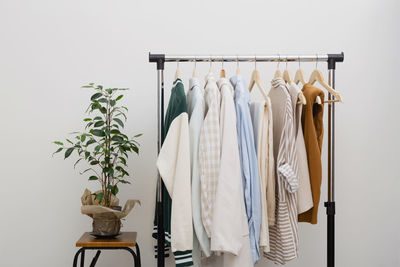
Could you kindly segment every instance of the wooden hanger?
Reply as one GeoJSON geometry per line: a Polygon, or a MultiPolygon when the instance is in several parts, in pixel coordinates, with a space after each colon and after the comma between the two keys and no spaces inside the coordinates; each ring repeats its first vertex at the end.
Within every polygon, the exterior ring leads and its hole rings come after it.
{"type": "MultiPolygon", "coordinates": [[[[307,83],[306,82],[304,71],[300,68],[300,56],[299,58],[299,69],[297,70],[295,74],[294,83],[297,84],[298,84],[300,81],[303,85],[307,83]]],[[[304,105],[306,104],[306,99],[303,93],[300,90],[299,97],[300,103],[304,105]]],[[[317,98],[318,98],[320,102],[321,100],[318,95],[317,98]]]]}
{"type": "Polygon", "coordinates": [[[257,69],[256,60],[256,56],[255,59],[255,68],[252,74],[249,86],[249,91],[251,92],[255,84],[256,84],[259,89],[264,97],[265,97],[265,99],[269,98],[267,91],[262,84],[259,71],[257,69]]]}
{"type": "Polygon", "coordinates": [[[287,65],[288,61],[287,60],[287,56],[286,58],[286,67],[283,73],[283,78],[286,83],[291,84],[292,80],[291,75],[288,69],[287,70],[287,65]]]}
{"type": "Polygon", "coordinates": [[[239,63],[238,56],[236,61],[237,63],[236,74],[239,75],[240,73],[239,63]]]}
{"type": "MultiPolygon", "coordinates": [[[[343,99],[339,92],[330,87],[325,81],[323,76],[321,72],[317,69],[317,63],[316,64],[316,69],[311,73],[309,81],[310,84],[314,84],[316,81],[320,84],[331,94],[335,97],[335,100],[332,102],[339,102],[343,103],[343,99]]],[[[317,58],[317,62],[318,62],[318,56],[317,58]]]]}
{"type": "Polygon", "coordinates": [[[177,61],[177,68],[175,74],[175,81],[177,79],[181,79],[181,73],[179,67],[179,61],[177,61]]]}
{"type": "Polygon", "coordinates": [[[222,66],[220,74],[221,79],[222,78],[226,78],[226,73],[224,67],[224,60],[222,57],[222,66]]]}
{"type": "Polygon", "coordinates": [[[197,78],[198,77],[197,66],[197,62],[195,58],[194,63],[194,67],[192,75],[193,78],[197,78]]]}
{"type": "Polygon", "coordinates": [[[280,70],[279,71],[280,61],[280,56],[278,53],[279,58],[278,61],[277,70],[275,71],[274,78],[282,78],[282,74],[280,70]]]}

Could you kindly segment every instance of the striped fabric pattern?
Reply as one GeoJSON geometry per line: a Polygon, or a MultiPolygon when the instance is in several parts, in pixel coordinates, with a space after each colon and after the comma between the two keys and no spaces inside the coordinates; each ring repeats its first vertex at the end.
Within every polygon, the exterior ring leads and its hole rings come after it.
{"type": "Polygon", "coordinates": [[[206,114],[200,136],[199,149],[199,162],[201,191],[201,214],[204,227],[208,236],[211,237],[211,230],[213,218],[213,205],[214,205],[220,166],[220,155],[221,147],[220,134],[219,117],[220,93],[214,77],[212,73],[209,73],[206,78],[205,94],[206,106],[206,114]]]}
{"type": "Polygon", "coordinates": [[[193,264],[192,255],[192,251],[190,250],[186,251],[177,251],[172,254],[174,254],[176,267],[192,266],[193,264]]]}
{"type": "Polygon", "coordinates": [[[272,81],[272,87],[271,91],[275,90],[273,94],[270,94],[272,105],[284,105],[282,117],[284,121],[275,123],[276,118],[274,115],[274,127],[282,125],[281,134],[279,140],[279,144],[274,143],[274,145],[278,145],[279,149],[276,157],[277,169],[277,178],[276,207],[276,221],[274,226],[270,227],[270,252],[264,255],[275,263],[282,265],[298,256],[298,233],[297,210],[297,196],[296,191],[298,188],[298,169],[297,156],[295,142],[295,134],[293,112],[291,100],[288,90],[284,82],[280,77],[272,81]],[[274,93],[279,89],[278,95],[274,93]],[[284,100],[282,104],[282,96],[284,100]]]}

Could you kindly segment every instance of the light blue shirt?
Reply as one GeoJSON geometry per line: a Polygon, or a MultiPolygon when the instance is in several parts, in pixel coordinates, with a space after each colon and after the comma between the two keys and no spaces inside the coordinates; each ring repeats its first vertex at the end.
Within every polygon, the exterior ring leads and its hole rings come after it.
{"type": "Polygon", "coordinates": [[[261,223],[261,205],[260,182],[259,177],[258,162],[256,154],[253,130],[252,122],[250,112],[250,93],[246,84],[242,76],[238,75],[234,75],[230,80],[235,90],[235,104],[237,120],[237,128],[239,151],[241,163],[242,177],[245,205],[248,222],[249,230],[250,245],[254,264],[259,260],[260,256],[259,244],[261,223]]]}

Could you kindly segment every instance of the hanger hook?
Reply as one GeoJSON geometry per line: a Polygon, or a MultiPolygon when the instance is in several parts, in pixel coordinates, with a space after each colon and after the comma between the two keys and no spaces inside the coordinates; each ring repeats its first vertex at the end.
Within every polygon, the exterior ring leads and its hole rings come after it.
{"type": "Polygon", "coordinates": [[[300,62],[300,56],[298,56],[299,68],[300,69],[301,68],[300,64],[301,60],[300,62]]]}
{"type": "Polygon", "coordinates": [[[210,63],[210,69],[212,69],[212,59],[211,54],[209,59],[210,63]]]}
{"type": "Polygon", "coordinates": [[[286,61],[285,59],[286,62],[285,69],[287,69],[288,63],[288,55],[286,55],[286,61]]]}
{"type": "Polygon", "coordinates": [[[278,52],[278,60],[277,69],[279,69],[280,65],[280,55],[278,52]]]}
{"type": "Polygon", "coordinates": [[[318,59],[318,54],[316,54],[316,69],[318,69],[318,61],[319,57],[318,59]]]}
{"type": "Polygon", "coordinates": [[[257,69],[257,60],[256,53],[254,57],[255,69],[257,69]]]}
{"type": "Polygon", "coordinates": [[[222,56],[222,69],[224,69],[224,56],[222,56]]]}
{"type": "Polygon", "coordinates": [[[197,58],[195,55],[194,64],[195,70],[197,67],[197,58]]]}
{"type": "Polygon", "coordinates": [[[179,69],[179,60],[175,61],[177,62],[177,69],[179,69]]]}
{"type": "Polygon", "coordinates": [[[237,54],[236,60],[237,64],[237,68],[239,68],[239,59],[237,54]]]}

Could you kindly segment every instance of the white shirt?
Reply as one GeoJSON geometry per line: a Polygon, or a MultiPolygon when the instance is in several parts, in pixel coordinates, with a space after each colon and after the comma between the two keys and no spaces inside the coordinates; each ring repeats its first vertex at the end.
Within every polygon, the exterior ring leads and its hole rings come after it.
{"type": "Polygon", "coordinates": [[[302,105],[298,101],[298,97],[301,91],[299,87],[294,83],[292,82],[289,87],[289,93],[291,96],[294,115],[294,126],[296,138],[296,150],[298,157],[298,173],[299,187],[297,193],[298,203],[297,201],[298,213],[299,214],[307,211],[313,207],[313,201],[311,189],[310,179],[307,158],[307,156],[304,139],[301,123],[302,105]]]}
{"type": "Polygon", "coordinates": [[[195,266],[200,260],[201,251],[197,251],[197,241],[206,258],[210,256],[210,242],[202,222],[201,215],[201,201],[200,192],[201,188],[200,184],[199,163],[198,155],[200,134],[204,118],[204,90],[200,85],[200,81],[196,78],[191,78],[189,82],[189,90],[187,94],[188,103],[189,123],[190,148],[191,164],[192,197],[193,221],[194,228],[197,240],[194,245],[193,252],[193,258],[195,266]]]}

